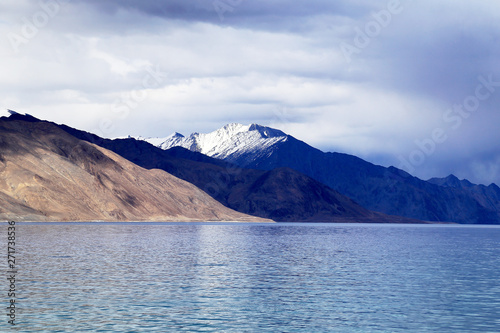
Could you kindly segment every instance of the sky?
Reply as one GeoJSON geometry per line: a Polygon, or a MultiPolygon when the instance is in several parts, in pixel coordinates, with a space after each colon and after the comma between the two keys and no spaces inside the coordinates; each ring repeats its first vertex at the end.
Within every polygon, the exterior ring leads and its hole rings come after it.
{"type": "Polygon", "coordinates": [[[423,179],[453,174],[481,184],[500,183],[500,2],[495,0],[412,0],[293,0],[1,0],[0,8],[0,110],[10,109],[112,138],[123,136],[165,137],[174,132],[188,135],[193,132],[208,133],[228,123],[259,124],[277,128],[324,151],[335,151],[356,155],[375,164],[395,166],[423,179]]]}

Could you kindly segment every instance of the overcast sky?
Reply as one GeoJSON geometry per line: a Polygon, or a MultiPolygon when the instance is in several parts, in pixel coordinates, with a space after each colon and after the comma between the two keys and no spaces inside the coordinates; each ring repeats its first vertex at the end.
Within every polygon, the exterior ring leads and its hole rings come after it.
{"type": "Polygon", "coordinates": [[[357,0],[120,0],[1,0],[0,5],[0,109],[11,109],[109,137],[129,135],[161,137],[174,133],[210,132],[230,122],[255,123],[278,128],[322,150],[354,154],[376,164],[396,166],[424,179],[451,174],[480,183],[500,182],[500,0],[389,1],[357,0]]]}

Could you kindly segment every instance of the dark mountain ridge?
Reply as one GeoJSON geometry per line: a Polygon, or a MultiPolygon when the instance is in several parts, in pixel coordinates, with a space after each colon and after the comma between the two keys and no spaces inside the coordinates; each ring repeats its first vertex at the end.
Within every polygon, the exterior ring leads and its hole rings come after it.
{"type": "MultiPolygon", "coordinates": [[[[241,149],[235,153],[221,155],[223,160],[247,168],[265,170],[287,167],[305,174],[354,200],[367,209],[387,214],[438,222],[454,222],[468,224],[500,224],[500,189],[494,184],[488,186],[476,185],[450,177],[444,180],[434,179],[427,181],[422,180],[394,167],[384,167],[372,164],[355,156],[341,153],[325,153],[281,131],[283,138],[266,144],[264,133],[277,133],[275,129],[258,126],[261,143],[260,148],[253,145],[248,149],[241,149]]],[[[247,135],[249,143],[255,142],[255,135],[249,130],[247,135]]],[[[240,132],[235,140],[240,145],[246,134],[240,132]]],[[[231,139],[220,144],[221,149],[227,150],[231,139]]]]}
{"type": "MultiPolygon", "coordinates": [[[[204,155],[181,148],[176,148],[166,151],[153,146],[146,142],[130,138],[113,140],[101,138],[93,134],[71,128],[65,125],[56,125],[61,129],[78,139],[87,141],[109,150],[146,169],[160,169],[195,185],[227,207],[243,213],[277,221],[310,222],[378,222],[417,223],[421,221],[382,214],[369,211],[348,198],[319,182],[290,168],[278,168],[269,171],[244,169],[230,163],[208,157],[204,155]]],[[[13,119],[25,119],[32,122],[43,122],[30,116],[14,115],[13,119]]]]}
{"type": "Polygon", "coordinates": [[[467,181],[460,182],[460,186],[450,186],[450,180],[441,183],[435,180],[427,182],[394,167],[387,168],[370,163],[351,155],[336,153],[324,153],[288,135],[288,140],[278,143],[274,146],[270,155],[266,158],[252,159],[252,155],[247,155],[244,160],[239,156],[237,163],[242,164],[246,167],[267,170],[286,166],[308,175],[356,201],[369,209],[393,215],[397,215],[431,221],[444,221],[470,224],[500,224],[500,192],[498,186],[493,184],[488,187],[481,185],[474,185],[467,181]]]}

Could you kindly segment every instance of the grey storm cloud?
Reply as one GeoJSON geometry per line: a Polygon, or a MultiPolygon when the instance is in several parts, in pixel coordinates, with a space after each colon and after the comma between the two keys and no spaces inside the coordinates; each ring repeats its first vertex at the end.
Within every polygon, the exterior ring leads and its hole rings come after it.
{"type": "Polygon", "coordinates": [[[184,133],[212,131],[228,122],[260,123],[277,127],[323,150],[351,153],[383,165],[403,167],[405,160],[414,175],[424,178],[452,174],[478,182],[500,182],[500,132],[500,66],[500,2],[492,1],[441,0],[334,1],[236,0],[43,0],[0,3],[0,36],[0,54],[2,58],[0,81],[2,107],[23,111],[109,136],[133,135],[165,136],[175,131],[184,133]],[[489,97],[479,100],[473,112],[455,111],[465,103],[472,103],[481,79],[493,81],[489,97]],[[160,78],[157,86],[145,88],[142,83],[155,71],[160,78]],[[48,15],[41,3],[60,7],[48,15]],[[443,140],[433,140],[436,132],[442,133],[443,140]],[[21,37],[13,47],[13,35],[21,37]]]}
{"type": "Polygon", "coordinates": [[[76,0],[87,5],[91,5],[111,14],[123,10],[130,10],[140,12],[146,15],[168,19],[192,22],[206,22],[221,25],[246,27],[251,29],[282,30],[290,30],[294,31],[306,29],[301,21],[308,18],[328,15],[355,18],[365,15],[378,6],[371,1],[344,1],[298,0],[293,2],[286,0],[265,1],[233,0],[193,0],[189,1],[175,0],[162,1],[148,0],[141,1],[135,0],[112,0],[108,1],[90,0],[76,0]]]}

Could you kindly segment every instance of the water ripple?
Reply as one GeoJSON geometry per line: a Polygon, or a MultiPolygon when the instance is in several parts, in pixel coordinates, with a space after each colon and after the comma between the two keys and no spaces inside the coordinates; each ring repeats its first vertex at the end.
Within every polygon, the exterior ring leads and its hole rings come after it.
{"type": "Polygon", "coordinates": [[[500,288],[496,278],[500,275],[500,229],[490,228],[399,226],[272,225],[231,224],[213,225],[137,225],[19,225],[18,325],[16,330],[23,332],[278,332],[451,332],[500,331],[500,288]]]}

